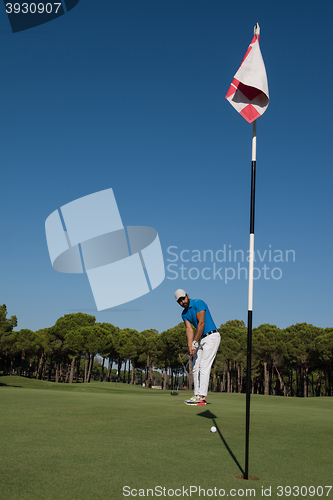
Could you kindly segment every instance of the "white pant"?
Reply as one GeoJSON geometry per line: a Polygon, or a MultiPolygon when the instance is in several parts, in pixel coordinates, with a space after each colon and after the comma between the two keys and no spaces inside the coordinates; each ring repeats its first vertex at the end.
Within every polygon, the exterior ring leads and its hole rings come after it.
{"type": "Polygon", "coordinates": [[[205,337],[200,340],[199,347],[194,356],[192,365],[193,371],[194,391],[194,395],[207,396],[210,376],[210,370],[217,353],[221,338],[219,332],[215,332],[205,337]]]}

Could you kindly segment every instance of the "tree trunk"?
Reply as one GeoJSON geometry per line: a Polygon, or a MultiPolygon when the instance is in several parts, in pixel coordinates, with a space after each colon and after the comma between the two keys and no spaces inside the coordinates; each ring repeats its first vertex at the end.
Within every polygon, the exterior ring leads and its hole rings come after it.
{"type": "Polygon", "coordinates": [[[40,378],[40,374],[43,360],[44,354],[45,353],[43,353],[38,361],[38,357],[37,359],[37,367],[34,375],[36,380],[40,378]]]}
{"type": "Polygon", "coordinates": [[[276,395],[276,392],[274,383],[273,378],[274,380],[274,373],[273,366],[271,363],[269,370],[269,390],[269,394],[272,395],[276,395]]]}
{"type": "Polygon", "coordinates": [[[84,383],[87,383],[88,367],[88,357],[89,355],[87,351],[85,355],[84,370],[84,383]]]}
{"type": "Polygon", "coordinates": [[[78,358],[77,362],[76,373],[76,382],[79,383],[80,376],[80,372],[81,358],[81,354],[78,358]]]}
{"type": "Polygon", "coordinates": [[[53,358],[52,355],[50,359],[50,363],[49,367],[47,380],[50,381],[51,381],[53,366],[53,358]]]}
{"type": "Polygon", "coordinates": [[[308,368],[306,365],[303,374],[304,381],[303,388],[303,393],[304,397],[308,397],[308,368]]]}
{"type": "Polygon", "coordinates": [[[107,378],[107,382],[110,382],[111,378],[111,374],[113,361],[113,358],[110,358],[109,361],[109,365],[107,378]]]}
{"type": "Polygon", "coordinates": [[[105,357],[101,358],[103,359],[101,373],[100,381],[103,382],[104,378],[104,369],[105,361],[105,357]]]}
{"type": "Polygon", "coordinates": [[[33,362],[33,366],[32,371],[33,369],[33,373],[32,377],[35,378],[36,378],[36,377],[38,370],[38,358],[36,357],[34,357],[33,362]]]}
{"type": "Polygon", "coordinates": [[[240,393],[241,393],[242,389],[241,378],[241,368],[239,364],[238,363],[237,370],[237,392],[240,393]]]}
{"type": "Polygon", "coordinates": [[[299,397],[303,397],[304,395],[304,375],[303,368],[302,364],[299,368],[299,377],[298,382],[299,380],[298,387],[298,395],[299,397]]]}
{"type": "Polygon", "coordinates": [[[71,363],[71,367],[69,381],[70,384],[73,383],[74,375],[75,361],[75,357],[73,357],[71,363]]]}
{"type": "Polygon", "coordinates": [[[217,388],[217,378],[216,373],[214,370],[213,377],[213,392],[216,392],[217,388]]]}
{"type": "Polygon", "coordinates": [[[269,395],[269,371],[267,367],[267,361],[264,361],[264,395],[269,395]]]}
{"type": "Polygon", "coordinates": [[[226,388],[226,363],[224,363],[223,374],[223,379],[221,381],[221,392],[225,392],[226,388]]]}
{"type": "Polygon", "coordinates": [[[149,383],[148,379],[149,377],[148,373],[149,373],[150,356],[150,354],[148,350],[147,354],[145,370],[145,386],[147,387],[149,383]]]}
{"type": "Polygon", "coordinates": [[[153,381],[153,359],[150,360],[149,368],[148,383],[148,387],[152,387],[153,381]]]}
{"type": "Polygon", "coordinates": [[[296,376],[296,396],[299,397],[300,395],[300,382],[299,378],[300,379],[299,375],[300,367],[298,370],[297,368],[295,372],[296,376]]]}
{"type": "Polygon", "coordinates": [[[41,380],[44,380],[46,370],[46,366],[47,356],[45,356],[44,359],[42,367],[41,378],[41,380]]]}
{"type": "Polygon", "coordinates": [[[317,378],[317,382],[316,393],[317,397],[320,397],[321,395],[321,371],[318,371],[317,378]]]}
{"type": "Polygon", "coordinates": [[[230,393],[231,391],[231,381],[230,370],[229,363],[228,361],[227,374],[227,392],[230,393]]]}
{"type": "Polygon", "coordinates": [[[91,355],[89,365],[87,380],[88,384],[90,382],[92,369],[93,363],[94,358],[96,353],[91,353],[91,355]]]}
{"type": "Polygon", "coordinates": [[[70,370],[70,365],[68,362],[67,367],[65,378],[65,382],[66,384],[69,378],[70,370]]]}
{"type": "Polygon", "coordinates": [[[28,374],[28,378],[31,378],[31,374],[33,369],[33,360],[34,359],[30,358],[29,365],[28,374]]]}
{"type": "Polygon", "coordinates": [[[256,394],[260,394],[260,385],[261,377],[256,377],[255,380],[255,392],[256,394]]]}
{"type": "Polygon", "coordinates": [[[6,356],[6,353],[3,358],[3,376],[6,376],[7,372],[6,356]]]}
{"type": "Polygon", "coordinates": [[[168,378],[167,373],[167,367],[165,364],[164,373],[164,390],[167,390],[168,389],[167,378],[168,378]]]}
{"type": "Polygon", "coordinates": [[[134,363],[132,359],[131,379],[131,385],[135,385],[135,361],[134,363]]]}
{"type": "Polygon", "coordinates": [[[125,359],[124,369],[123,374],[123,383],[125,383],[125,377],[127,365],[127,360],[125,359]]]}
{"type": "Polygon", "coordinates": [[[25,360],[25,351],[22,351],[21,356],[21,365],[19,371],[19,375],[21,376],[23,372],[24,374],[25,360]]]}
{"type": "Polygon", "coordinates": [[[120,382],[121,372],[121,358],[118,358],[118,367],[117,382],[120,382]]]}
{"type": "Polygon", "coordinates": [[[279,371],[275,365],[273,365],[277,373],[280,386],[280,391],[283,392],[283,395],[286,396],[286,390],[284,382],[279,371]]]}

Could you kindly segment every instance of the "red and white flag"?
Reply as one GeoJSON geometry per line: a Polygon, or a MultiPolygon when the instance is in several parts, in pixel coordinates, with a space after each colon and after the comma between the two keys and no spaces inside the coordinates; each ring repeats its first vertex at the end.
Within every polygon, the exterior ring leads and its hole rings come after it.
{"type": "Polygon", "coordinates": [[[250,123],[251,123],[262,115],[268,107],[269,101],[268,82],[264,63],[259,46],[259,25],[257,24],[255,28],[255,33],[253,39],[235,76],[225,97],[236,110],[250,123]]]}

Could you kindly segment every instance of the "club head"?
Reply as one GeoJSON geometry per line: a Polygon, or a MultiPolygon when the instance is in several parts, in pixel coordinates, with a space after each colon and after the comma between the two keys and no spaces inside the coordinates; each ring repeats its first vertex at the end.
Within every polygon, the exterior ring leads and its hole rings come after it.
{"type": "Polygon", "coordinates": [[[175,391],[171,391],[171,395],[178,395],[178,392],[175,391]]]}

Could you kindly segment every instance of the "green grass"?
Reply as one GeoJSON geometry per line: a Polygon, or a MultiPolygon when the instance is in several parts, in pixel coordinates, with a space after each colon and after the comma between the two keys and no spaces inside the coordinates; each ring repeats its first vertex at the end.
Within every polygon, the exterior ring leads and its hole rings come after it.
{"type": "MultiPolygon", "coordinates": [[[[246,481],[235,478],[244,466],[245,419],[245,394],[209,394],[207,407],[186,407],[182,401],[190,394],[185,391],[178,396],[171,396],[169,391],[161,391],[122,384],[92,382],[88,384],[58,384],[15,377],[0,377],[0,500],[90,500],[135,498],[123,495],[124,485],[137,490],[137,498],[152,498],[152,492],[147,492],[147,488],[166,487],[166,493],[159,498],[167,498],[167,490],[186,488],[189,496],[191,485],[206,489],[206,497],[193,493],[190,498],[207,498],[207,489],[213,489],[213,498],[219,498],[218,490],[224,488],[227,497],[231,489],[242,490],[232,498],[246,498],[246,489],[255,489],[257,499],[262,497],[262,488],[272,487],[272,498],[288,498],[277,494],[277,486],[327,486],[332,484],[333,440],[333,398],[313,398],[305,399],[255,395],[251,397],[250,476],[258,477],[259,481],[246,481]],[[209,428],[215,424],[219,431],[213,435],[209,428]]],[[[324,490],[324,495],[301,496],[297,498],[325,498],[328,490],[324,490]]],[[[333,499],[333,488],[328,497],[333,499]]]]}

